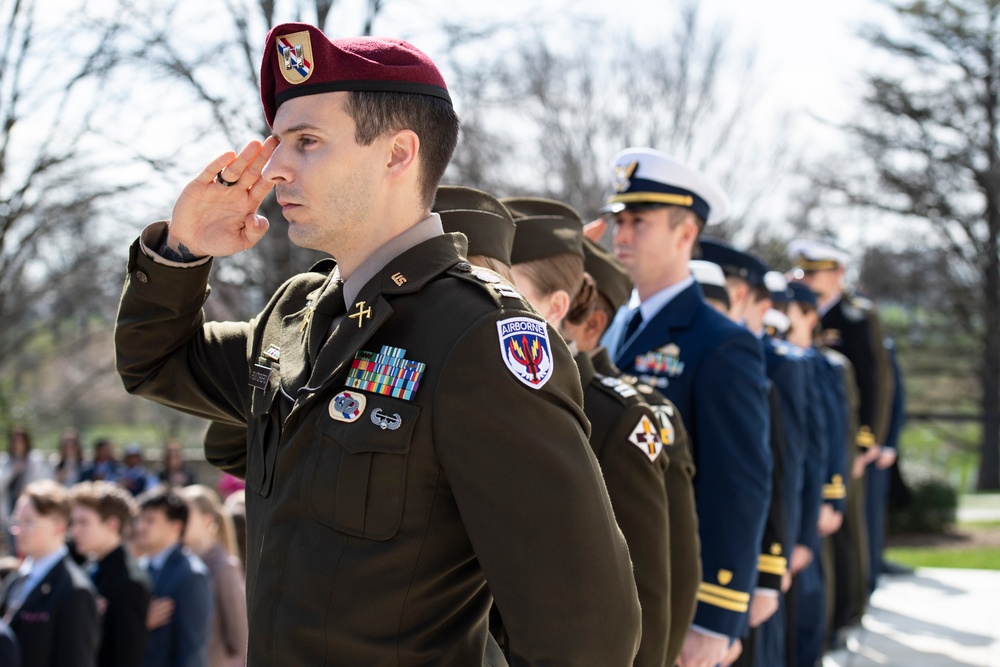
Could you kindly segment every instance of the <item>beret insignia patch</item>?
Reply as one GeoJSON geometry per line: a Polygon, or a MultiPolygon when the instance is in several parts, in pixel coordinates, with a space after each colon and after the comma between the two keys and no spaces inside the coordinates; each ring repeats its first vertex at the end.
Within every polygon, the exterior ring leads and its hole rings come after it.
{"type": "Polygon", "coordinates": [[[309,32],[304,31],[276,37],[277,56],[279,60],[279,69],[287,82],[294,85],[302,83],[309,79],[313,71],[313,55],[309,32]]]}

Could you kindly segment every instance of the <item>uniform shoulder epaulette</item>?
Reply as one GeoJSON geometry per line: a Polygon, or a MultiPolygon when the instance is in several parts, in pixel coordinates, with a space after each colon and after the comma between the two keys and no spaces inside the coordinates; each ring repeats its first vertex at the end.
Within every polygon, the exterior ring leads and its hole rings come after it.
{"type": "Polygon", "coordinates": [[[476,285],[489,295],[498,307],[514,305],[507,301],[512,299],[526,306],[527,302],[521,293],[507,280],[495,272],[485,268],[474,266],[466,262],[460,262],[447,271],[448,275],[455,277],[469,283],[476,285]]]}
{"type": "Polygon", "coordinates": [[[656,390],[647,384],[641,382],[637,376],[625,373],[623,373],[617,378],[621,381],[627,384],[645,396],[651,396],[656,390]]]}
{"type": "Polygon", "coordinates": [[[638,393],[635,387],[619,378],[605,375],[596,372],[594,378],[596,384],[607,394],[613,396],[624,405],[627,405],[638,401],[638,393]]]}
{"type": "Polygon", "coordinates": [[[873,302],[869,299],[865,297],[857,295],[849,295],[844,298],[843,303],[842,311],[846,319],[850,321],[859,322],[867,318],[874,308],[873,302]]]}

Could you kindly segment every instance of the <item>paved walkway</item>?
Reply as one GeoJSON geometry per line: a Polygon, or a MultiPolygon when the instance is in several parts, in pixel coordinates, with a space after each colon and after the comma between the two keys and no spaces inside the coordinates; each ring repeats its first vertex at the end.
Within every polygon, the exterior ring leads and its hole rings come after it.
{"type": "Polygon", "coordinates": [[[861,629],[848,640],[848,650],[835,652],[824,660],[824,667],[1000,667],[1000,571],[941,569],[926,568],[911,575],[887,577],[872,599],[872,604],[861,629]]]}

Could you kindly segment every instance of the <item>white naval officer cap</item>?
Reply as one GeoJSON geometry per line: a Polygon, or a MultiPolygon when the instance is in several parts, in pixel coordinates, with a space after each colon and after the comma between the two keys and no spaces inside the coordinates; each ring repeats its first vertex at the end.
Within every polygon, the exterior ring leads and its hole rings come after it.
{"type": "Polygon", "coordinates": [[[780,272],[774,271],[768,271],[763,277],[765,287],[770,294],[773,302],[778,303],[787,303],[791,297],[786,276],[780,272]]]}
{"type": "Polygon", "coordinates": [[[795,239],[789,243],[788,249],[789,255],[799,269],[806,271],[815,271],[833,269],[845,267],[849,264],[851,257],[850,253],[830,243],[807,239],[795,239]]]}
{"type": "Polygon", "coordinates": [[[718,184],[708,176],[685,165],[666,153],[650,148],[628,148],[621,151],[613,158],[611,166],[612,182],[614,190],[602,212],[617,212],[629,208],[647,208],[655,206],[672,205],[689,208],[707,224],[713,224],[725,220],[731,212],[731,204],[728,197],[718,184]]]}
{"type": "Polygon", "coordinates": [[[701,286],[703,294],[707,298],[724,302],[728,308],[730,304],[729,296],[726,286],[725,276],[722,268],[717,264],[702,260],[690,260],[688,266],[695,281],[701,286]]]}
{"type": "Polygon", "coordinates": [[[788,316],[778,310],[772,309],[768,309],[763,316],[763,324],[765,328],[772,329],[780,334],[787,332],[790,327],[790,320],[788,316]]]}

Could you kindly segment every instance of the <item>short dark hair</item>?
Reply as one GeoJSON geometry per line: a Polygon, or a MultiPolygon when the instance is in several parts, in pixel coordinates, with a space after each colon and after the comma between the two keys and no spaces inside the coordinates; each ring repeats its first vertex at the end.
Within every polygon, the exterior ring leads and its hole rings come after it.
{"type": "Polygon", "coordinates": [[[427,95],[393,92],[350,91],[345,104],[345,111],[355,122],[355,141],[362,146],[371,145],[377,138],[396,131],[408,129],[414,132],[420,140],[420,182],[424,203],[428,209],[433,203],[436,191],[451,158],[457,143],[460,121],[451,104],[442,99],[427,95]]]}
{"type": "Polygon", "coordinates": [[[185,500],[173,490],[162,487],[157,487],[139,496],[137,500],[140,512],[149,510],[156,511],[163,511],[169,521],[181,523],[181,535],[185,532],[189,514],[189,507],[185,500]]]}
{"type": "Polygon", "coordinates": [[[131,526],[134,517],[136,513],[136,503],[130,494],[123,488],[113,483],[105,481],[85,482],[74,485],[71,489],[71,497],[73,505],[87,508],[97,513],[101,520],[105,521],[113,517],[119,520],[119,535],[124,536],[131,526]]]}

